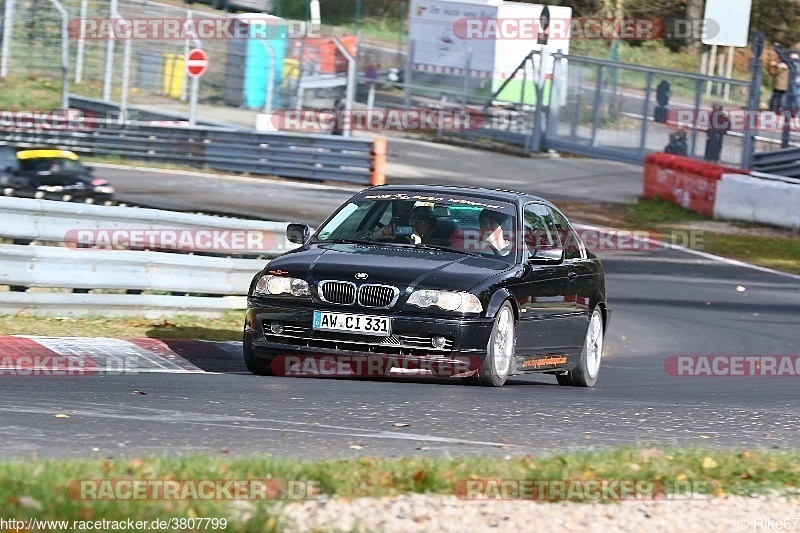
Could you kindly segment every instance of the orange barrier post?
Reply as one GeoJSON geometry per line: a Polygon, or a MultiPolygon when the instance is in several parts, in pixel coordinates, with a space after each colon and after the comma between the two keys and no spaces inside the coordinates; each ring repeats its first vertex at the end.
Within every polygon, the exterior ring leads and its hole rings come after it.
{"type": "Polygon", "coordinates": [[[385,138],[376,138],[373,142],[373,147],[372,151],[373,159],[371,178],[370,182],[373,186],[385,184],[385,170],[386,164],[387,144],[385,138]]]}

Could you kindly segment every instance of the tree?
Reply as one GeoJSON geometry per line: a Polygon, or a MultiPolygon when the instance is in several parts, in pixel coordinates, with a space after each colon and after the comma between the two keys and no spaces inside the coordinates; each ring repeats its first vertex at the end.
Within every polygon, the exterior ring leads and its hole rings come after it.
{"type": "MultiPolygon", "coordinates": [[[[702,20],[704,13],[704,0],[686,0],[686,18],[690,21],[702,20]]],[[[693,54],[698,54],[701,50],[702,46],[701,35],[690,35],[686,40],[684,44],[686,50],[693,54]]]]}

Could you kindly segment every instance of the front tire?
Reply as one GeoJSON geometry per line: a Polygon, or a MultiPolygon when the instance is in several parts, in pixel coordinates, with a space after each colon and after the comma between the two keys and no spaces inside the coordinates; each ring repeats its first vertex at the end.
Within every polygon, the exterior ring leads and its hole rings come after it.
{"type": "Polygon", "coordinates": [[[491,387],[500,387],[504,385],[510,373],[514,358],[516,339],[516,333],[514,312],[511,303],[507,301],[498,310],[489,339],[487,349],[487,354],[477,380],[480,385],[491,387]]]}
{"type": "Polygon", "coordinates": [[[273,374],[269,359],[265,357],[260,357],[255,354],[250,336],[245,332],[243,335],[243,357],[246,368],[254,375],[265,376],[271,376],[273,374]]]}
{"type": "Polygon", "coordinates": [[[579,364],[575,369],[566,373],[556,375],[558,383],[565,386],[593,387],[597,381],[602,357],[604,331],[602,311],[598,305],[593,312],[587,330],[579,364]]]}

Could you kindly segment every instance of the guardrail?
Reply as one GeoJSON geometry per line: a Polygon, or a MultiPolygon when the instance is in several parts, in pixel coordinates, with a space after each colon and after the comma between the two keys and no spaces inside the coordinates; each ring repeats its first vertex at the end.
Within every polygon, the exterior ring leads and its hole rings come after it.
{"type": "Polygon", "coordinates": [[[800,177],[800,147],[791,147],[768,151],[753,153],[752,170],[767,173],[797,178],[800,177]]]}
{"type": "Polygon", "coordinates": [[[0,285],[7,285],[10,290],[0,292],[0,312],[69,315],[101,314],[160,316],[168,312],[183,312],[206,315],[244,308],[244,299],[253,275],[265,265],[266,259],[295,247],[285,239],[286,224],[163,211],[151,209],[105,206],[15,198],[0,198],[0,211],[6,215],[0,229],[0,238],[53,243],[58,245],[22,244],[0,244],[0,285]],[[196,255],[197,252],[233,255],[237,257],[196,255]],[[258,255],[259,259],[239,257],[258,255]],[[181,253],[153,250],[173,250],[181,253]]]}
{"type": "MultiPolygon", "coordinates": [[[[175,250],[185,252],[201,252],[206,254],[271,257],[296,247],[285,238],[286,223],[241,219],[141,208],[96,205],[10,197],[0,197],[0,212],[4,213],[4,222],[0,226],[0,238],[64,243],[69,240],[72,246],[77,247],[91,244],[93,239],[96,245],[99,237],[115,238],[115,232],[130,232],[126,240],[130,241],[131,237],[143,239],[142,248],[146,247],[151,250],[175,250]],[[211,232],[211,236],[203,233],[198,240],[197,234],[187,233],[182,244],[179,234],[174,241],[163,238],[166,234],[150,239],[154,232],[180,232],[184,230],[211,232]],[[243,241],[232,246],[225,245],[234,240],[243,241]],[[140,237],[132,232],[145,232],[140,237]],[[204,247],[210,236],[213,241],[204,247]],[[218,247],[213,245],[216,236],[218,247]]],[[[117,248],[126,245],[122,242],[108,242],[106,247],[117,248]]],[[[117,233],[117,241],[124,236],[117,233]]]]}
{"type": "Polygon", "coordinates": [[[226,172],[248,173],[254,175],[268,175],[324,181],[336,181],[376,185],[385,182],[385,166],[386,144],[385,139],[370,140],[327,135],[299,135],[284,133],[270,133],[205,126],[150,126],[140,122],[117,127],[105,127],[78,129],[72,131],[47,129],[3,128],[0,132],[0,145],[27,147],[54,145],[83,155],[112,155],[133,159],[185,164],[226,172]]]}

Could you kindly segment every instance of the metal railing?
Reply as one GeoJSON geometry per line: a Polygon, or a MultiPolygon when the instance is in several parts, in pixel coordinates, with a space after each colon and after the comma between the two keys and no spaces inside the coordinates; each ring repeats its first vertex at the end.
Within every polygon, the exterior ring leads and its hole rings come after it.
{"type": "Polygon", "coordinates": [[[295,247],[285,239],[285,223],[267,222],[136,208],[99,206],[42,200],[0,197],[0,212],[4,213],[4,222],[0,227],[0,238],[37,244],[0,244],[0,285],[9,286],[10,290],[0,291],[0,313],[28,312],[34,314],[112,314],[135,315],[143,313],[155,315],[178,311],[209,314],[244,308],[244,298],[252,278],[265,264],[267,259],[295,247]],[[243,247],[228,251],[213,249],[220,240],[229,239],[234,232],[259,236],[257,240],[237,237],[243,247]],[[204,232],[207,246],[192,246],[182,237],[197,236],[204,232]],[[156,235],[156,242],[139,239],[140,246],[132,245],[134,232],[141,236],[156,235]],[[166,233],[173,237],[169,245],[162,238],[166,233]],[[206,253],[215,252],[217,256],[195,255],[199,252],[206,253]],[[173,248],[178,253],[159,251],[173,248]],[[105,232],[103,238],[97,238],[100,231],[105,232]],[[255,241],[260,245],[247,247],[255,241]]]}
{"type": "Polygon", "coordinates": [[[0,145],[23,147],[52,145],[86,155],[112,155],[133,159],[184,164],[221,171],[317,180],[370,184],[384,174],[383,139],[372,140],[326,135],[296,135],[285,133],[269,133],[213,127],[195,127],[149,126],[141,122],[130,122],[121,127],[99,127],[74,131],[13,128],[5,128],[0,131],[0,145]]]}
{"type": "Polygon", "coordinates": [[[753,156],[753,161],[752,170],[767,173],[791,177],[800,177],[800,147],[790,147],[775,150],[755,153],[753,156]]]}

